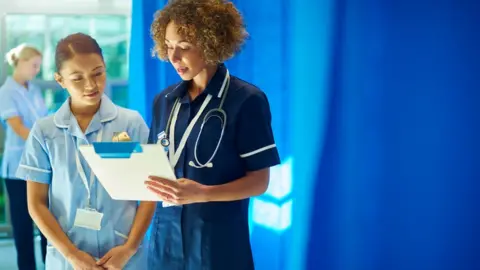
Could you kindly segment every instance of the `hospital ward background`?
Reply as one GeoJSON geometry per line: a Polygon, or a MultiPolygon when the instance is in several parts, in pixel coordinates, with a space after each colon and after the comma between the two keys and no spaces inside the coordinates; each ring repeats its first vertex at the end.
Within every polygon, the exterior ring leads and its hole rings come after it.
{"type": "MultiPolygon", "coordinates": [[[[473,0],[418,1],[290,0],[235,0],[234,2],[244,17],[250,37],[239,55],[226,63],[231,73],[256,85],[266,93],[271,107],[274,136],[281,158],[281,164],[271,169],[270,185],[266,193],[250,200],[249,219],[251,243],[257,270],[455,270],[480,269],[480,35],[480,2],[473,0]]],[[[40,48],[43,55],[41,70],[34,83],[41,88],[49,113],[54,113],[67,98],[67,94],[53,79],[55,66],[53,57],[56,41],[72,33],[83,32],[97,39],[104,52],[108,78],[107,95],[118,105],[136,110],[150,123],[153,97],[179,78],[169,64],[154,59],[151,54],[153,44],[149,31],[154,13],[165,5],[166,0],[0,0],[0,84],[13,70],[2,60],[7,51],[24,42],[40,48]]],[[[15,270],[16,266],[8,199],[3,179],[0,183],[0,270],[15,270]]],[[[40,235],[35,236],[38,266],[43,270],[40,256],[40,235]]],[[[4,131],[0,135],[0,159],[2,159],[4,131]]]]}

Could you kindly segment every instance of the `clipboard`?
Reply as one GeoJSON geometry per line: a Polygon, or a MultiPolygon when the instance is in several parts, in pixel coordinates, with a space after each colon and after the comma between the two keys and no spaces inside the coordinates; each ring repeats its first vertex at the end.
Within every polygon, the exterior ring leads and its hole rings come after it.
{"type": "Polygon", "coordinates": [[[176,180],[175,174],[172,168],[165,152],[164,147],[158,144],[141,144],[137,142],[96,142],[90,145],[80,145],[79,149],[82,155],[98,179],[111,197],[116,200],[141,201],[161,201],[161,199],[151,191],[147,189],[144,183],[150,175],[158,176],[167,179],[176,180]]]}

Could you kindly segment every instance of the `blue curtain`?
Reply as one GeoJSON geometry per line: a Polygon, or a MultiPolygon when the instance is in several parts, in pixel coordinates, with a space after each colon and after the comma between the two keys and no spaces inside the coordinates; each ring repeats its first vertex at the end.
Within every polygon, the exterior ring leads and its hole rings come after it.
{"type": "Polygon", "coordinates": [[[357,1],[350,0],[325,1],[291,1],[293,31],[292,36],[291,66],[292,106],[293,124],[291,140],[295,159],[294,174],[295,217],[293,225],[295,245],[290,246],[290,269],[382,269],[446,269],[480,269],[480,213],[478,209],[480,190],[480,119],[480,85],[479,81],[480,45],[478,32],[480,4],[476,1],[357,1]],[[313,24],[318,28],[309,30],[313,24]]]}

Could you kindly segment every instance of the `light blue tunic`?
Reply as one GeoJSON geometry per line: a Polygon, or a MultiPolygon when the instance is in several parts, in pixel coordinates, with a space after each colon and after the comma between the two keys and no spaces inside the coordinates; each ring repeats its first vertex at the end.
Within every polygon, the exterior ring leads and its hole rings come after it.
{"type": "Polygon", "coordinates": [[[22,85],[16,82],[12,77],[8,77],[5,82],[0,88],[0,117],[5,126],[6,137],[0,176],[4,178],[15,179],[15,175],[25,145],[25,141],[21,137],[16,134],[10,126],[6,124],[6,120],[13,117],[20,117],[27,128],[32,128],[33,124],[38,118],[46,116],[48,112],[41,93],[41,90],[30,82],[27,89],[22,85]]]}
{"type": "MultiPolygon", "coordinates": [[[[97,140],[97,136],[101,133],[101,141],[111,141],[115,133],[126,131],[132,140],[143,143],[147,142],[149,130],[143,119],[138,112],[115,106],[110,99],[104,95],[102,99],[100,109],[93,118],[84,135],[70,109],[68,99],[54,115],[37,121],[32,130],[27,142],[17,173],[17,177],[41,183],[49,184],[49,208],[68,237],[78,248],[97,258],[101,258],[113,247],[124,244],[132,226],[138,205],[136,201],[121,201],[113,200],[96,178],[91,188],[91,207],[104,214],[101,225],[101,230],[97,231],[73,226],[77,209],[84,209],[87,205],[87,190],[79,174],[76,163],[76,157],[77,145],[92,143],[97,140]]],[[[51,270],[72,269],[59,251],[49,244],[47,248],[46,269],[51,270]]],[[[144,243],[124,269],[146,269],[147,247],[144,243]]],[[[79,152],[81,163],[87,177],[90,178],[90,168],[79,152]]],[[[141,181],[144,179],[132,179],[132,181],[141,181]]]]}

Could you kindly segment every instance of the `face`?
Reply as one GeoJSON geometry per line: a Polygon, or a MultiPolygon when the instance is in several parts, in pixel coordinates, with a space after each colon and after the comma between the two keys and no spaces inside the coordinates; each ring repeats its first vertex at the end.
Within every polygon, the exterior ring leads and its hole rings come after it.
{"type": "Polygon", "coordinates": [[[193,44],[186,41],[185,38],[178,34],[178,27],[174,22],[170,22],[167,26],[166,30],[165,39],[165,43],[167,47],[168,53],[168,57],[170,62],[183,80],[191,80],[203,70],[205,69],[207,65],[203,59],[200,49],[193,44]]]}
{"type": "Polygon", "coordinates": [[[31,80],[35,78],[38,74],[40,70],[42,59],[40,56],[35,56],[27,60],[19,60],[17,65],[16,67],[16,71],[20,73],[26,80],[31,80]]]}
{"type": "Polygon", "coordinates": [[[71,59],[63,62],[61,70],[55,76],[56,81],[65,89],[69,92],[71,98],[71,102],[80,105],[91,106],[99,103],[103,94],[106,81],[106,77],[105,64],[101,57],[97,54],[91,53],[93,54],[77,54],[71,59]]]}

